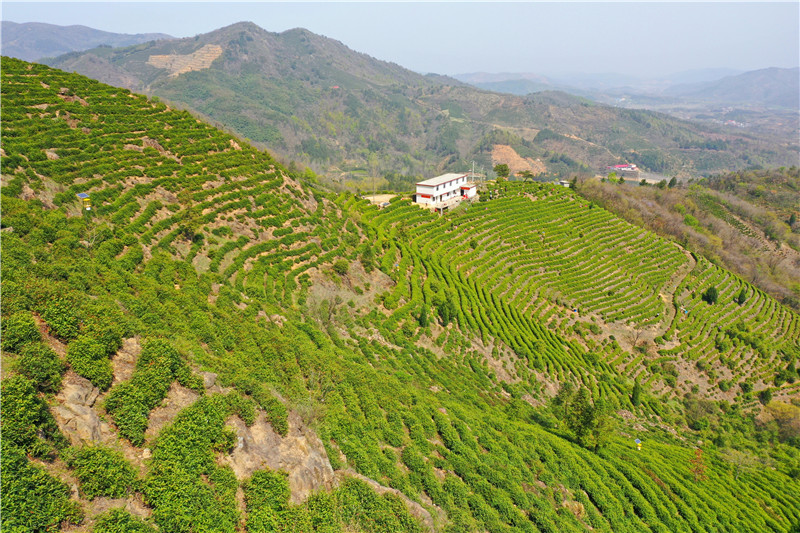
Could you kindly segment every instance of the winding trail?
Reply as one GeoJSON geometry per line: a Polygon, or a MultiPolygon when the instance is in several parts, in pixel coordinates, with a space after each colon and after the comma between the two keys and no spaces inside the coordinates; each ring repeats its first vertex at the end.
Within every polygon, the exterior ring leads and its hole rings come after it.
{"type": "Polygon", "coordinates": [[[683,265],[673,273],[668,282],[662,288],[659,295],[664,302],[667,315],[664,320],[654,327],[654,338],[665,334],[675,319],[678,310],[674,300],[674,293],[686,277],[693,271],[696,266],[697,262],[689,251],[675,243],[673,243],[687,258],[688,262],[683,265]]]}

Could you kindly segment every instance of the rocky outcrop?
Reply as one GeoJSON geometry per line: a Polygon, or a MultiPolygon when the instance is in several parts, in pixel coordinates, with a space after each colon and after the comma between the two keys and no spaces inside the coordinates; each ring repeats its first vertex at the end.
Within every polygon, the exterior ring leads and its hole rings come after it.
{"type": "Polygon", "coordinates": [[[171,423],[180,411],[189,406],[199,399],[200,395],[193,391],[175,382],[173,382],[166,396],[159,405],[150,412],[148,426],[145,432],[145,439],[149,442],[153,440],[160,432],[164,427],[171,423]]]}
{"type": "Polygon", "coordinates": [[[299,416],[292,413],[289,417],[289,434],[283,438],[271,428],[263,413],[259,413],[255,423],[248,428],[241,419],[232,416],[226,424],[238,433],[238,441],[233,452],[222,459],[224,463],[230,465],[239,479],[247,478],[256,470],[266,468],[287,471],[292,502],[297,504],[305,501],[312,492],[322,489],[329,490],[337,485],[336,479],[322,442],[313,430],[304,425],[299,416]]]}
{"type": "Polygon", "coordinates": [[[117,353],[113,356],[111,360],[113,375],[113,386],[120,382],[129,380],[133,375],[138,357],[141,352],[141,346],[137,338],[127,338],[123,340],[122,346],[117,353]]]}
{"type": "Polygon", "coordinates": [[[108,423],[101,419],[93,407],[99,395],[99,390],[86,379],[70,371],[64,377],[62,389],[56,397],[58,404],[52,407],[51,411],[61,431],[70,441],[74,445],[87,444],[117,440],[108,423]]]}

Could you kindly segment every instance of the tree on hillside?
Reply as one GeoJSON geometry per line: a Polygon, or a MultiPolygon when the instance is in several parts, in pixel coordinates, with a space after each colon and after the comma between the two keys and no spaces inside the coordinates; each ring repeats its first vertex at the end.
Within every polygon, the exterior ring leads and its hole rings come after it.
{"type": "Polygon", "coordinates": [[[613,432],[614,423],[604,402],[598,399],[594,401],[588,388],[581,387],[568,407],[566,421],[568,427],[582,446],[589,448],[593,448],[595,452],[607,444],[613,432]]]}
{"type": "Polygon", "coordinates": [[[418,320],[420,327],[424,328],[428,326],[429,321],[428,316],[427,307],[423,305],[422,309],[419,315],[418,320]]]}
{"type": "Polygon", "coordinates": [[[631,401],[634,406],[639,406],[641,402],[641,398],[642,388],[641,384],[638,378],[637,378],[634,385],[632,392],[631,401]]]}
{"type": "Polygon", "coordinates": [[[673,176],[670,180],[668,184],[669,189],[670,188],[674,188],[677,184],[677,178],[673,176]]]}
{"type": "Polygon", "coordinates": [[[502,178],[505,179],[509,177],[510,171],[509,166],[504,163],[494,165],[493,170],[497,174],[498,178],[502,178]]]}
{"type": "Polygon", "coordinates": [[[770,401],[766,407],[768,412],[776,423],[778,427],[778,432],[779,438],[783,441],[791,440],[792,441],[800,441],[800,407],[782,402],[778,401],[770,401]]]}
{"type": "Polygon", "coordinates": [[[523,181],[533,180],[534,177],[533,173],[529,170],[522,170],[524,171],[520,171],[517,175],[523,178],[523,181]]]}
{"type": "Polygon", "coordinates": [[[747,293],[746,288],[743,287],[739,293],[736,298],[736,302],[740,305],[742,305],[746,300],[747,293]]]}
{"type": "Polygon", "coordinates": [[[714,287],[710,287],[702,294],[702,300],[706,302],[711,305],[716,304],[718,297],[718,290],[714,287]]]}
{"type": "Polygon", "coordinates": [[[575,394],[574,386],[572,382],[563,382],[557,394],[552,401],[553,410],[556,417],[565,421],[569,413],[569,409],[575,394]]]}
{"type": "Polygon", "coordinates": [[[706,479],[705,470],[706,472],[706,467],[702,452],[702,451],[699,447],[695,449],[695,457],[689,460],[690,466],[690,471],[693,475],[696,482],[701,481],[706,479]]]}
{"type": "Polygon", "coordinates": [[[722,456],[726,461],[730,463],[735,467],[734,474],[734,480],[738,480],[741,473],[750,471],[754,467],[760,462],[758,458],[754,456],[736,449],[729,449],[722,452],[722,456]]]}

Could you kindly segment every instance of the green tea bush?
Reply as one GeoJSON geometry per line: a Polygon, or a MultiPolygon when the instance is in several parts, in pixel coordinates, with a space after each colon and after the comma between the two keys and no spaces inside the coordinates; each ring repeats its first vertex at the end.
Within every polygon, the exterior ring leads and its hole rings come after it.
{"type": "Polygon", "coordinates": [[[54,297],[45,302],[41,311],[41,315],[50,328],[51,333],[60,339],[66,341],[76,338],[78,336],[80,327],[80,305],[73,296],[54,295],[54,297]]]}
{"type": "Polygon", "coordinates": [[[81,493],[90,500],[96,497],[120,498],[124,497],[134,489],[136,484],[136,473],[130,464],[119,451],[100,446],[87,446],[79,449],[67,449],[62,455],[66,462],[73,470],[80,483],[81,493]]]}
{"type": "Polygon", "coordinates": [[[31,463],[27,458],[23,449],[14,445],[6,436],[6,413],[4,412],[2,451],[0,455],[0,465],[3,474],[0,480],[0,488],[2,495],[0,513],[0,530],[12,532],[54,532],[61,531],[61,524],[79,524],[83,518],[83,514],[78,503],[70,500],[70,487],[47,473],[43,467],[31,463]]]}
{"type": "Polygon", "coordinates": [[[171,425],[163,429],[153,447],[151,467],[144,484],[145,502],[153,508],[153,518],[163,532],[197,531],[227,533],[236,531],[239,519],[236,501],[238,483],[232,469],[218,465],[215,460],[215,452],[229,452],[236,443],[236,434],[225,427],[225,421],[231,413],[226,397],[218,395],[204,397],[180,412],[171,425]]]}
{"type": "Polygon", "coordinates": [[[107,355],[112,355],[122,346],[122,339],[127,333],[127,320],[117,305],[111,302],[102,302],[92,301],[83,307],[83,320],[81,326],[81,333],[91,337],[102,346],[107,355]]]}
{"type": "Polygon", "coordinates": [[[110,510],[95,517],[95,525],[92,533],[158,533],[155,528],[140,518],[132,516],[129,512],[123,509],[118,508],[110,510]]]}
{"type": "Polygon", "coordinates": [[[3,379],[0,398],[2,411],[2,442],[17,446],[27,451],[33,455],[44,455],[52,450],[49,444],[43,441],[42,437],[50,441],[57,446],[63,445],[65,441],[59,431],[46,403],[37,395],[33,382],[21,375],[12,375],[3,379]]]}
{"type": "Polygon", "coordinates": [[[84,377],[101,390],[106,390],[111,384],[113,377],[111,365],[106,348],[92,337],[82,335],[67,345],[67,361],[75,372],[84,377]]]}
{"type": "Polygon", "coordinates": [[[27,343],[36,342],[41,340],[41,335],[37,325],[33,316],[30,312],[24,311],[19,311],[2,320],[2,329],[1,333],[2,347],[4,351],[14,352],[27,343]]]}
{"type": "Polygon", "coordinates": [[[202,383],[194,376],[177,351],[169,342],[163,339],[156,339],[145,342],[135,368],[132,378],[128,381],[119,384],[110,391],[105,401],[105,408],[113,418],[121,435],[138,447],[144,443],[144,435],[148,425],[149,412],[163,400],[169,390],[171,383],[177,379],[182,384],[202,392],[202,383]]]}
{"type": "Polygon", "coordinates": [[[66,365],[50,347],[40,342],[25,344],[19,351],[19,356],[16,362],[16,368],[18,372],[32,381],[38,390],[48,392],[54,392],[60,389],[63,374],[66,369],[66,365]]]}
{"type": "Polygon", "coordinates": [[[312,531],[310,522],[306,527],[302,527],[302,519],[299,524],[295,517],[286,516],[289,509],[289,502],[290,494],[287,474],[283,472],[261,470],[253,473],[250,479],[243,482],[247,514],[247,531],[254,532],[281,531],[291,528],[296,531],[312,531]],[[292,517],[295,520],[287,520],[292,517]]]}

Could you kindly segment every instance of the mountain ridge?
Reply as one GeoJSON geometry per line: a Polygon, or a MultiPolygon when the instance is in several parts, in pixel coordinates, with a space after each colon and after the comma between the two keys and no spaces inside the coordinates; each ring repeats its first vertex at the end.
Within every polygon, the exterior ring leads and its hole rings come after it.
{"type": "Polygon", "coordinates": [[[8,56],[30,61],[40,60],[47,57],[54,57],[70,52],[87,50],[100,45],[117,46],[126,46],[154,40],[175,39],[172,36],[160,33],[124,34],[103,31],[81,25],[62,26],[36,22],[20,23],[4,20],[2,24],[2,54],[8,56]]]}
{"type": "Polygon", "coordinates": [[[772,106],[794,109],[800,108],[800,67],[785,69],[773,67],[748,72],[734,76],[728,76],[716,81],[695,84],[679,85],[665,89],[664,94],[689,98],[711,101],[717,103],[741,104],[772,106]]]}
{"type": "Polygon", "coordinates": [[[486,141],[494,130],[527,131],[528,157],[541,159],[552,173],[588,172],[627,158],[656,172],[706,172],[753,165],[789,163],[792,146],[774,144],[769,151],[761,148],[744,132],[720,130],[645,112],[621,110],[569,104],[569,110],[535,106],[536,97],[524,98],[487,92],[440,76],[423,76],[392,63],[378,61],[330,39],[298,28],[279,34],[268,32],[251,23],[239,23],[192,38],[120,49],[96,49],[85,53],[68,55],[49,62],[53,66],[84,73],[100,80],[155,94],[171,102],[187,106],[287,159],[295,159],[334,181],[375,177],[390,173],[429,177],[437,172],[462,168],[473,160],[489,169],[499,162],[492,160],[486,141]],[[151,55],[187,55],[208,44],[220,46],[224,52],[207,68],[169,78],[167,72],[146,64],[151,55]],[[554,147],[532,143],[539,129],[571,134],[587,141],[563,142],[554,147]],[[722,138],[729,142],[729,153],[702,150],[722,138]],[[591,144],[603,146],[596,151],[591,144]]]}

